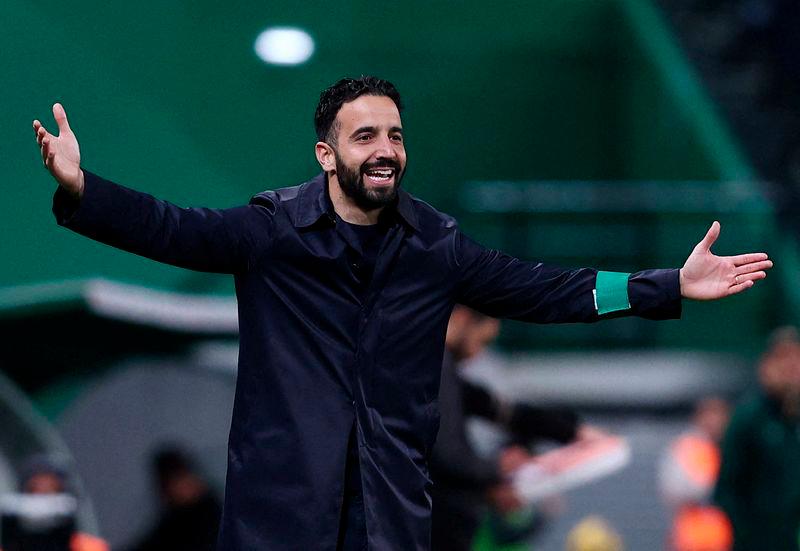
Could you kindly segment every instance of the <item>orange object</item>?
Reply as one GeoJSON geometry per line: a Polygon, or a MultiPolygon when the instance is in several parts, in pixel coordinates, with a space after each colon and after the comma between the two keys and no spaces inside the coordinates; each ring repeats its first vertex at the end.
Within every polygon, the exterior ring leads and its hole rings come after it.
{"type": "Polygon", "coordinates": [[[727,517],[720,509],[710,506],[688,505],[683,507],[678,511],[673,526],[672,541],[674,551],[728,551],[732,548],[733,540],[733,534],[731,525],[727,517]]]}
{"type": "Polygon", "coordinates": [[[70,551],[110,551],[109,545],[103,540],[97,537],[87,534],[77,533],[71,538],[70,545],[70,551]]]}
{"type": "Polygon", "coordinates": [[[697,435],[689,434],[681,437],[673,444],[672,454],[681,466],[684,472],[690,479],[694,483],[701,487],[713,487],[719,473],[721,461],[720,453],[717,445],[708,439],[697,435]]]}
{"type": "Polygon", "coordinates": [[[111,551],[109,546],[103,539],[87,534],[79,533],[75,533],[70,540],[70,551],[111,551]]]}

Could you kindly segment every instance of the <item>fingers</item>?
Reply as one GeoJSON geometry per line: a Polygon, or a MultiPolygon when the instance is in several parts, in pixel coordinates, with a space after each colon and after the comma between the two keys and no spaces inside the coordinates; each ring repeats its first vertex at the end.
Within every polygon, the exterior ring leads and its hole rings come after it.
{"type": "Polygon", "coordinates": [[[717,239],[720,233],[720,225],[718,221],[714,221],[705,236],[701,241],[696,247],[704,251],[709,251],[711,247],[717,239]]]}
{"type": "Polygon", "coordinates": [[[48,159],[52,159],[54,153],[51,147],[52,143],[49,138],[44,138],[41,143],[40,150],[41,155],[43,163],[49,168],[48,159]]]}
{"type": "Polygon", "coordinates": [[[38,143],[41,147],[41,142],[47,133],[46,129],[42,125],[38,120],[34,120],[33,123],[34,134],[35,134],[38,143]]]}
{"type": "Polygon", "coordinates": [[[757,271],[749,273],[735,276],[733,286],[743,284],[747,282],[754,282],[758,280],[766,278],[766,272],[762,271],[757,271]]]}
{"type": "Polygon", "coordinates": [[[55,156],[55,149],[53,141],[55,137],[45,131],[44,128],[41,128],[37,134],[37,141],[39,142],[42,161],[47,168],[50,168],[52,161],[55,156]]]}
{"type": "Polygon", "coordinates": [[[730,257],[728,258],[733,262],[735,266],[740,266],[744,265],[769,259],[767,253],[748,253],[730,257]]]}
{"type": "Polygon", "coordinates": [[[734,280],[734,282],[728,290],[728,294],[731,295],[737,294],[750,288],[754,285],[756,280],[764,279],[767,275],[763,270],[742,275],[737,275],[734,280]]]}
{"type": "Polygon", "coordinates": [[[41,127],[37,133],[37,143],[41,146],[45,140],[49,141],[55,137],[43,128],[45,127],[41,127]]]}
{"type": "Polygon", "coordinates": [[[39,120],[33,120],[33,130],[34,130],[37,142],[40,148],[40,154],[44,165],[49,168],[55,154],[52,141],[55,137],[46,130],[39,120]]]}
{"type": "Polygon", "coordinates": [[[49,168],[48,159],[52,159],[54,154],[52,141],[55,137],[44,128],[38,120],[34,120],[33,126],[38,144],[40,148],[40,155],[45,166],[49,168]]]}
{"type": "Polygon", "coordinates": [[[52,108],[54,117],[59,129],[59,133],[72,132],[68,122],[66,113],[63,107],[60,103],[55,103],[52,108]]]}
{"type": "Polygon", "coordinates": [[[746,274],[748,273],[770,269],[773,265],[773,262],[770,260],[764,260],[759,262],[752,262],[747,264],[741,265],[737,267],[735,273],[738,275],[746,274]]]}
{"type": "Polygon", "coordinates": [[[737,294],[753,286],[756,281],[766,278],[767,274],[764,270],[772,267],[772,262],[767,260],[743,266],[737,269],[738,275],[735,276],[733,282],[727,291],[729,295],[737,294]],[[743,268],[747,268],[747,271],[741,271],[743,268]]]}
{"type": "Polygon", "coordinates": [[[748,289],[754,285],[754,281],[745,281],[743,283],[731,286],[728,290],[728,294],[731,295],[737,294],[748,289]]]}

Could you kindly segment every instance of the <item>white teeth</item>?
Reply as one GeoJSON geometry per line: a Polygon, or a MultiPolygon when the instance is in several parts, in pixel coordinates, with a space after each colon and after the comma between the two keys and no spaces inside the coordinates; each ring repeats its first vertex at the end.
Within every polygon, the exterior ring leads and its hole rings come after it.
{"type": "Polygon", "coordinates": [[[372,170],[368,171],[368,174],[381,177],[389,177],[392,175],[393,171],[392,169],[375,169],[377,170],[372,170]]]}

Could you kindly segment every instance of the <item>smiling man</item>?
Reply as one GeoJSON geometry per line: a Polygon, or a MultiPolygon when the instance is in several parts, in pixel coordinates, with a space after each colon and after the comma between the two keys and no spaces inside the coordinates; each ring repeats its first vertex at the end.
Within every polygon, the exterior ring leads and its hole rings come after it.
{"type": "Polygon", "coordinates": [[[156,260],[192,269],[234,274],[239,310],[240,344],[239,368],[230,437],[225,503],[218,546],[220,550],[373,550],[422,551],[430,549],[430,481],[427,462],[438,427],[437,396],[445,335],[451,310],[459,302],[488,315],[542,323],[593,322],[608,316],[635,315],[655,320],[680,317],[681,297],[712,300],[743,291],[762,278],[771,264],[763,252],[718,258],[709,251],[720,231],[716,221],[680,270],[650,270],[628,275],[587,269],[568,270],[520,260],[479,245],[461,233],[454,219],[407,194],[400,186],[406,163],[398,92],[391,83],[372,77],[340,80],[322,93],[315,117],[316,155],[323,172],[302,185],[259,193],[245,206],[229,209],[185,209],[107,181],[81,168],[78,142],[59,103],[53,109],[60,135],[52,135],[36,120],[33,124],[44,164],[59,184],[53,206],[58,223],[89,237],[156,260]]]}
{"type": "Polygon", "coordinates": [[[336,113],[329,102],[321,101],[317,110],[315,121],[318,140],[316,147],[317,159],[324,170],[332,175],[329,181],[329,194],[343,205],[352,205],[349,214],[352,219],[362,224],[375,224],[379,210],[394,202],[405,169],[406,159],[399,109],[401,105],[400,96],[393,87],[383,86],[385,95],[362,95],[351,101],[343,104],[336,113]]]}

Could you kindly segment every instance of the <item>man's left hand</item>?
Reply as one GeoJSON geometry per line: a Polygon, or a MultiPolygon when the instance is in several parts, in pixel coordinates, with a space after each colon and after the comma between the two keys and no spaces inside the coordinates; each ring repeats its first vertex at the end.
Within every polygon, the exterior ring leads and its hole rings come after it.
{"type": "Polygon", "coordinates": [[[710,250],[720,233],[720,223],[715,221],[701,242],[696,245],[680,272],[680,287],[682,297],[698,300],[712,300],[736,294],[753,286],[756,281],[766,277],[766,270],[772,267],[772,262],[765,253],[752,253],[723,257],[714,255],[710,250]]]}

